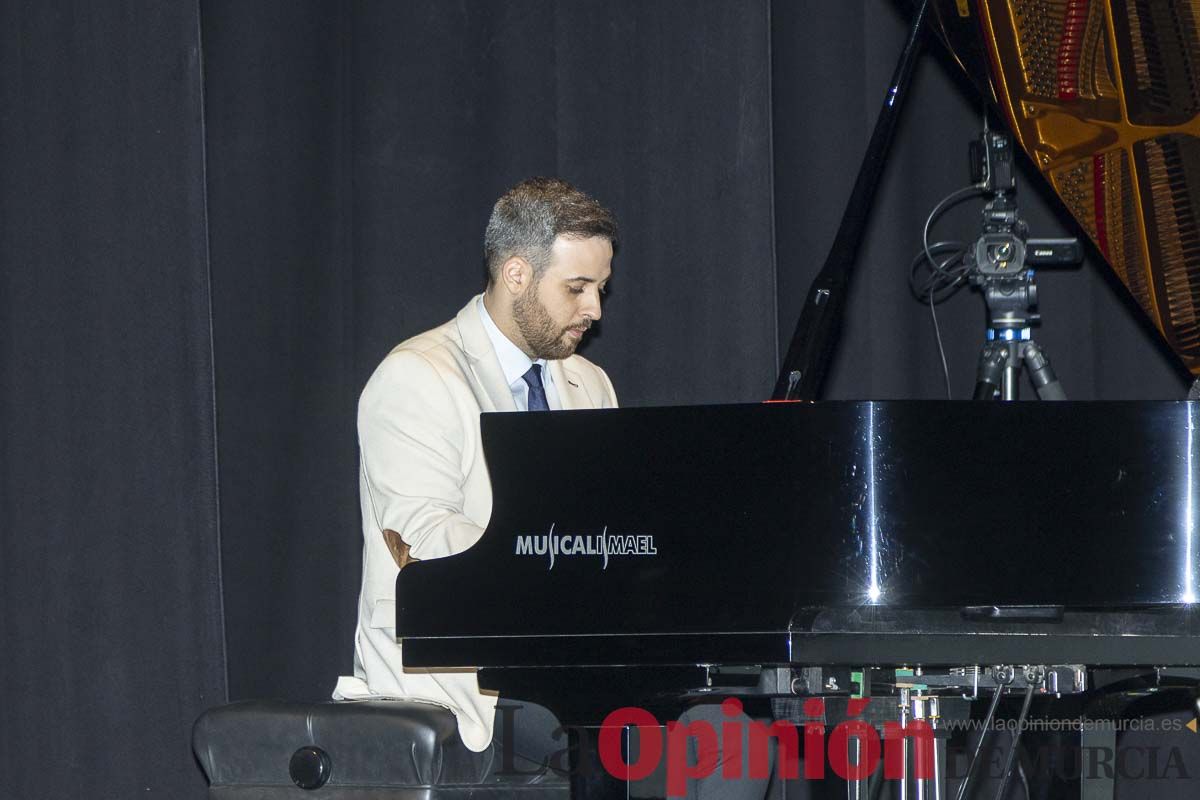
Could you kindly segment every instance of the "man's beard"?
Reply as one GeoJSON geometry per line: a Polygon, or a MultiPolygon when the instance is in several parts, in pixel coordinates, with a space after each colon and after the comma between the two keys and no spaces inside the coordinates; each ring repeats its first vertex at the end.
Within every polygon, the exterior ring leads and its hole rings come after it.
{"type": "Polygon", "coordinates": [[[514,319],[519,331],[535,357],[550,360],[564,359],[573,354],[580,340],[567,337],[567,331],[575,327],[585,328],[589,325],[586,321],[579,326],[559,327],[551,317],[547,309],[537,298],[536,284],[515,300],[513,309],[514,319]]]}

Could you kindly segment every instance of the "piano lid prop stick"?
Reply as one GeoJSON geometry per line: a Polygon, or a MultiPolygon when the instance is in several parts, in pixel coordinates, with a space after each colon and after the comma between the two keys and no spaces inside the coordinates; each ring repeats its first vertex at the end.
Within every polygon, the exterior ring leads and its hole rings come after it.
{"type": "Polygon", "coordinates": [[[914,65],[919,55],[922,36],[928,17],[929,0],[922,0],[915,13],[913,24],[893,76],[864,158],[832,246],[822,269],[809,288],[805,303],[779,374],[771,400],[817,400],[833,352],[851,274],[880,178],[900,109],[906,96],[914,65]]]}

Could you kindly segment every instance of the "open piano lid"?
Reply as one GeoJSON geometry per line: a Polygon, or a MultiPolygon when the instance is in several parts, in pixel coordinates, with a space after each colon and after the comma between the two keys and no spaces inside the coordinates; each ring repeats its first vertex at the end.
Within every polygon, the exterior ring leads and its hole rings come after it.
{"type": "Polygon", "coordinates": [[[1192,373],[1200,376],[1200,117],[1200,2],[1194,0],[934,0],[939,32],[966,73],[1005,115],[1016,138],[1142,308],[1192,373]]]}

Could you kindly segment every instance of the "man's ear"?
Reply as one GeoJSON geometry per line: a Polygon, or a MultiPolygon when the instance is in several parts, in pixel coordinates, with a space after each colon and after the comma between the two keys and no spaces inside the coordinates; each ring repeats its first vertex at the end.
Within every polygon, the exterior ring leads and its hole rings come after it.
{"type": "Polygon", "coordinates": [[[514,296],[519,296],[531,286],[534,272],[532,265],[526,260],[519,256],[513,256],[506,260],[500,267],[499,274],[500,282],[509,293],[514,296]]]}

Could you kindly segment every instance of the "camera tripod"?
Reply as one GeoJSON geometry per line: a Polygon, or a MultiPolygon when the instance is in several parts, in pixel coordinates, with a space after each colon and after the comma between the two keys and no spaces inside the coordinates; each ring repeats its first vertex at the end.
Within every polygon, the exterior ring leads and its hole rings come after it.
{"type": "Polygon", "coordinates": [[[1019,375],[1022,367],[1027,368],[1039,399],[1046,400],[1067,400],[1066,395],[1042,348],[1028,336],[1029,328],[1022,331],[989,329],[989,339],[982,348],[978,367],[974,396],[975,400],[999,399],[1008,401],[1017,399],[1019,375]],[[1002,338],[993,338],[998,333],[1018,335],[1002,338]],[[1026,338],[1016,338],[1023,333],[1026,338]]]}
{"type": "Polygon", "coordinates": [[[1032,265],[1057,266],[1078,265],[1082,256],[1078,239],[1030,239],[1012,196],[1016,185],[1012,170],[1011,142],[1006,134],[986,130],[980,140],[972,145],[973,177],[978,185],[994,197],[983,209],[983,233],[965,260],[969,264],[968,281],[983,294],[988,314],[988,334],[980,355],[974,396],[976,400],[1017,400],[1019,388],[1019,374],[1027,368],[1039,400],[1066,400],[1066,395],[1041,347],[1032,340],[1031,328],[1041,320],[1033,310],[1037,305],[1037,290],[1032,265]]]}

